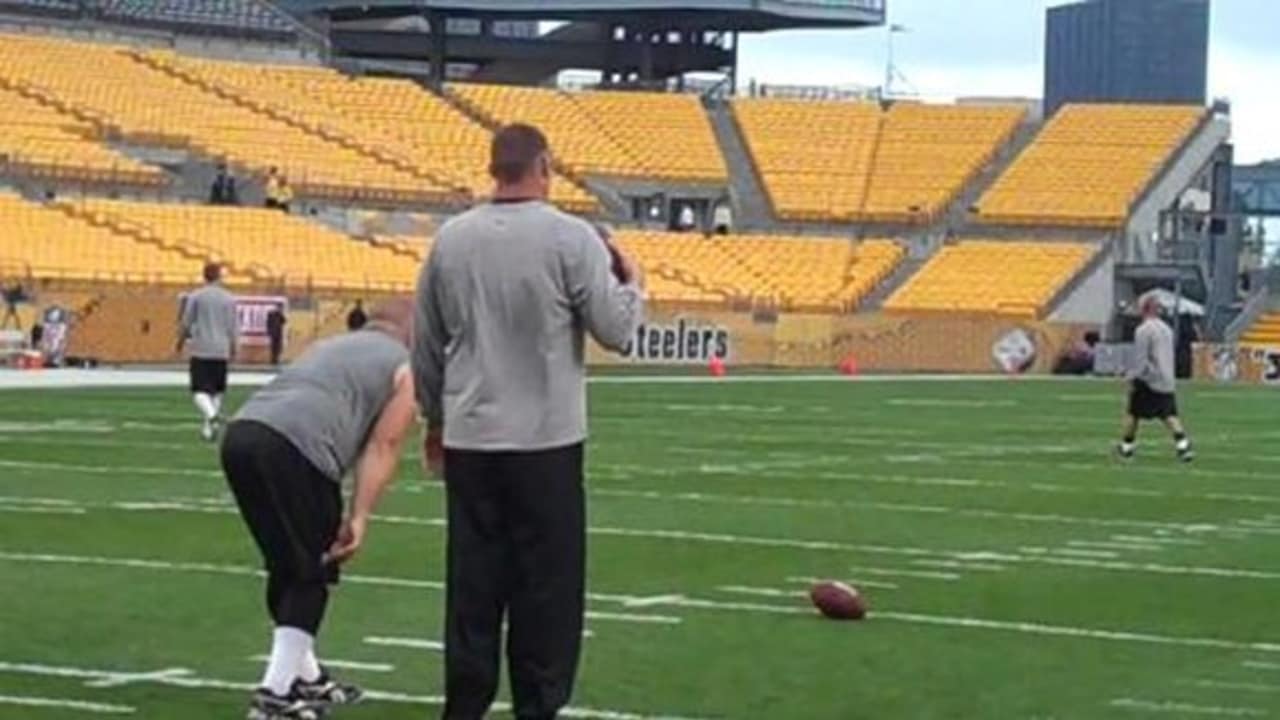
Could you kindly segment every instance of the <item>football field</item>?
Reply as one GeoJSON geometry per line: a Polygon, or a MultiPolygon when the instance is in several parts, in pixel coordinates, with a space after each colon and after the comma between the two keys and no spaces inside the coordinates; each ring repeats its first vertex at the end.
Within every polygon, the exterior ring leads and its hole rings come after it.
{"type": "MultiPolygon", "coordinates": [[[[1274,391],[1207,385],[1187,385],[1180,400],[1200,455],[1195,464],[1179,465],[1162,430],[1148,425],[1134,462],[1111,458],[1124,387],[1116,380],[855,381],[775,377],[752,381],[615,377],[594,382],[591,389],[589,614],[579,686],[569,717],[626,720],[643,718],[1097,720],[1112,718],[1280,717],[1280,404],[1274,391]],[[862,589],[873,611],[863,623],[840,623],[817,618],[804,595],[814,578],[844,579],[862,589]]],[[[239,718],[269,642],[255,552],[229,501],[212,446],[199,442],[194,407],[179,388],[0,390],[0,719],[47,720],[102,716],[195,720],[239,718]]],[[[441,485],[422,476],[413,447],[366,543],[335,594],[319,650],[342,674],[372,690],[369,702],[334,714],[336,718],[391,720],[434,717],[440,704],[443,530],[441,485]]]]}

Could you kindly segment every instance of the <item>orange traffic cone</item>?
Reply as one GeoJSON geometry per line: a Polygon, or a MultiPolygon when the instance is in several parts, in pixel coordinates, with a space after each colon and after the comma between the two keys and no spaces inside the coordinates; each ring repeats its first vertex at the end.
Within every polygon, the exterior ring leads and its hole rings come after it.
{"type": "Polygon", "coordinates": [[[840,373],[847,376],[856,376],[859,371],[857,360],[853,355],[849,355],[840,363],[838,368],[840,373]]]}
{"type": "Polygon", "coordinates": [[[723,377],[726,373],[726,369],[723,360],[717,356],[712,356],[708,363],[708,369],[710,374],[714,377],[723,377]]]}

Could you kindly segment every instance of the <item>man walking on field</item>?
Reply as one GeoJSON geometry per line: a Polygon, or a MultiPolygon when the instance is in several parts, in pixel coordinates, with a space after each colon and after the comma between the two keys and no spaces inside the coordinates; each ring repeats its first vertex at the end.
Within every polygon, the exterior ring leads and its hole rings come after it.
{"type": "Polygon", "coordinates": [[[190,391],[202,418],[201,436],[208,442],[215,439],[222,423],[222,400],[227,388],[228,364],[234,360],[238,342],[238,327],[235,297],[221,285],[221,267],[215,263],[205,264],[203,272],[205,286],[187,295],[181,309],[178,351],[188,350],[190,391]]]}
{"type": "Polygon", "coordinates": [[[222,465],[244,521],[262,555],[267,572],[266,605],[274,627],[270,656],[260,686],[250,700],[249,720],[318,720],[331,706],[352,703],[361,696],[360,689],[334,681],[317,660],[315,643],[329,600],[329,586],[338,583],[339,565],[354,555],[361,546],[374,508],[396,473],[405,436],[416,421],[416,403],[408,360],[412,305],[408,299],[392,300],[374,309],[365,329],[317,342],[246,402],[229,426],[222,447],[222,465]],[[350,472],[355,479],[350,508],[344,523],[341,481],[350,472]]]}
{"type": "Polygon", "coordinates": [[[585,558],[584,443],[586,436],[584,332],[615,352],[626,347],[642,318],[643,301],[638,267],[586,222],[559,211],[547,202],[552,172],[547,140],[535,127],[514,124],[499,131],[492,140],[490,172],[498,185],[492,200],[445,223],[420,277],[416,306],[413,366],[421,406],[429,424],[426,457],[443,463],[448,519],[445,685],[445,720],[483,720],[496,694],[504,616],[508,627],[506,646],[515,716],[520,720],[553,720],[570,699],[578,663],[583,625],[585,558]]]}
{"type": "Polygon", "coordinates": [[[1160,318],[1160,301],[1155,293],[1147,293],[1138,300],[1143,319],[1135,334],[1133,365],[1129,374],[1131,387],[1122,439],[1116,449],[1121,458],[1130,459],[1135,455],[1137,434],[1140,420],[1160,419],[1171,432],[1177,456],[1182,462],[1190,462],[1195,456],[1191,441],[1178,414],[1174,357],[1174,338],[1172,329],[1160,318]]]}

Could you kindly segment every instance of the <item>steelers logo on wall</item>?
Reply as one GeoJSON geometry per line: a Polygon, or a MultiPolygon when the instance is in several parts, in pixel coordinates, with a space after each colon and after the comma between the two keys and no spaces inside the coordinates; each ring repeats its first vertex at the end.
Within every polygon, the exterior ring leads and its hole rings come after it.
{"type": "Polygon", "coordinates": [[[992,347],[992,356],[997,367],[1006,374],[1022,374],[1031,369],[1035,362],[1037,354],[1037,349],[1034,337],[1026,330],[1022,328],[1015,328],[997,339],[992,347]]]}

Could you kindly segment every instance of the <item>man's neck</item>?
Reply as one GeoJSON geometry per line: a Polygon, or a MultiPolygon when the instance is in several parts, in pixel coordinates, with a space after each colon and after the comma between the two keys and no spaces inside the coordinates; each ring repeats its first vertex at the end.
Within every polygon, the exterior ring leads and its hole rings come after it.
{"type": "Polygon", "coordinates": [[[495,189],[491,199],[492,203],[505,204],[521,202],[541,201],[546,200],[539,188],[533,187],[526,184],[518,184],[506,186],[500,186],[495,189]]]}

